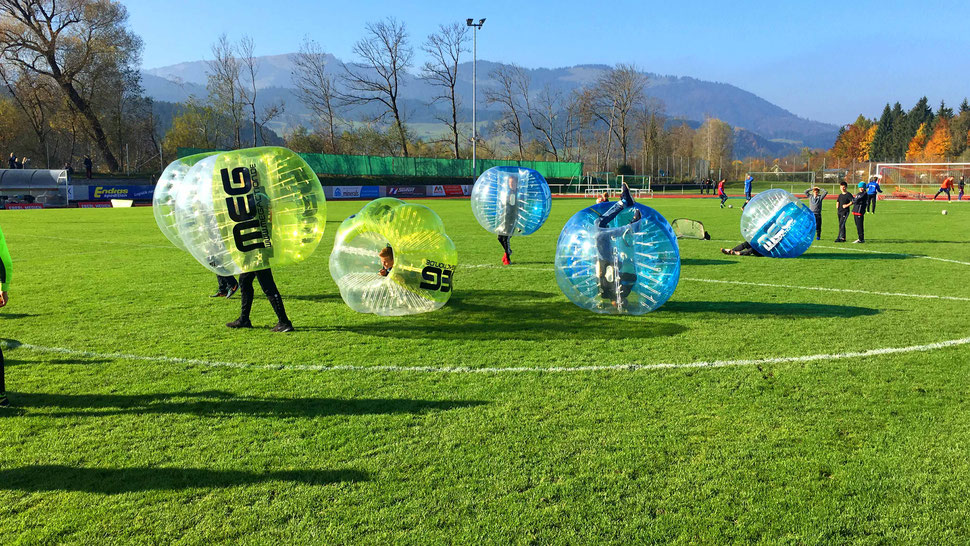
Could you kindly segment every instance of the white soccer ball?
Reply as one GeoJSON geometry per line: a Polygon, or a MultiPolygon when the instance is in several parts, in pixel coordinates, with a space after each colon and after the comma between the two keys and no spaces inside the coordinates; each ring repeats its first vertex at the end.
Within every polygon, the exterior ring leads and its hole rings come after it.
{"type": "Polygon", "coordinates": [[[948,214],[947,210],[943,210],[940,212],[944,215],[947,215],[948,214]]]}
{"type": "Polygon", "coordinates": [[[733,205],[728,205],[729,210],[730,209],[733,209],[733,205]]]}

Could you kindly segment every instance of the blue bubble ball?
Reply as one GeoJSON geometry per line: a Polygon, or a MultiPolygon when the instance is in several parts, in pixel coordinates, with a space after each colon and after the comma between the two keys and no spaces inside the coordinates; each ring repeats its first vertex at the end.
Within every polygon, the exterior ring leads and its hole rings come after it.
{"type": "Polygon", "coordinates": [[[474,185],[471,194],[471,204],[474,215],[482,227],[494,234],[507,236],[531,234],[540,228],[548,217],[551,207],[551,195],[548,184],[541,174],[529,168],[500,166],[488,169],[479,176],[474,185]]]}
{"type": "Polygon", "coordinates": [[[666,302],[674,292],[679,281],[680,257],[676,236],[667,220],[655,210],[640,204],[626,208],[605,227],[600,228],[597,222],[613,204],[608,202],[594,205],[578,212],[567,222],[558,239],[555,261],[556,282],[565,296],[578,306],[598,313],[639,315],[655,310],[666,302]],[[632,224],[634,206],[640,212],[642,218],[632,224]]]}
{"type": "Polygon", "coordinates": [[[745,206],[740,223],[741,234],[748,243],[763,256],[779,258],[792,258],[800,256],[809,249],[815,239],[816,227],[814,215],[808,207],[792,194],[782,189],[772,189],[758,194],[745,206]]]}

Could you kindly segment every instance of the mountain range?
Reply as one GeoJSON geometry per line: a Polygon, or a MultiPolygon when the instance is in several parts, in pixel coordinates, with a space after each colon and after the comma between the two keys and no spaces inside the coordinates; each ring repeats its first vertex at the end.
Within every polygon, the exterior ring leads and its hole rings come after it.
{"type": "MultiPolygon", "coordinates": [[[[796,151],[802,147],[830,148],[837,136],[838,126],[802,118],[749,92],[732,85],[686,77],[646,73],[648,82],[645,94],[663,104],[665,115],[674,120],[683,120],[696,127],[707,115],[719,118],[736,128],[735,157],[778,156],[796,151]]],[[[272,127],[280,133],[301,123],[309,125],[310,112],[299,102],[293,81],[295,53],[260,57],[257,84],[259,102],[267,104],[283,101],[286,106],[284,115],[272,127]]],[[[141,71],[146,94],[158,101],[182,102],[190,96],[205,97],[208,65],[205,61],[193,61],[141,71]]],[[[556,68],[526,69],[531,79],[531,89],[535,94],[547,85],[565,94],[592,84],[610,67],[596,64],[556,68]]],[[[424,132],[438,132],[435,106],[429,104],[437,90],[412,70],[403,77],[402,102],[409,123],[422,124],[424,132]]],[[[500,113],[484,103],[484,92],[493,84],[487,75],[503,64],[481,59],[478,63],[478,118],[484,122],[497,119],[500,113]]],[[[460,63],[458,71],[461,117],[471,120],[472,63],[460,63]]],[[[334,76],[343,73],[342,61],[327,54],[327,68],[334,76]]],[[[371,113],[364,107],[342,112],[348,119],[359,119],[371,113]]]]}

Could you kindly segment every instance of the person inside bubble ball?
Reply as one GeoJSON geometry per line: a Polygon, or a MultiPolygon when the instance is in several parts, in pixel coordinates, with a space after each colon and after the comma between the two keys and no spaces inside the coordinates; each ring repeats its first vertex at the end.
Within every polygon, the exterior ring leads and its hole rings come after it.
{"type": "MultiPolygon", "coordinates": [[[[615,247],[612,235],[607,229],[611,221],[627,208],[634,207],[636,203],[632,197],[627,184],[623,182],[620,200],[613,204],[596,222],[596,226],[599,230],[596,237],[597,257],[597,275],[599,283],[601,297],[617,308],[625,306],[625,302],[637,280],[635,273],[619,271],[613,259],[615,247]]],[[[641,219],[641,212],[635,208],[629,225],[633,224],[641,219]]],[[[620,237],[629,233],[625,231],[620,237]]]]}
{"type": "Polygon", "coordinates": [[[387,277],[394,265],[393,248],[389,245],[388,245],[378,253],[382,267],[379,271],[378,274],[384,277],[387,277]]]}
{"type": "MultiPolygon", "coordinates": [[[[508,190],[502,200],[502,205],[504,209],[504,220],[502,226],[502,231],[508,233],[512,233],[515,229],[517,213],[516,198],[518,182],[518,175],[510,173],[506,175],[506,183],[508,190]]],[[[510,244],[510,239],[511,235],[498,235],[498,240],[502,246],[504,253],[502,259],[503,265],[511,265],[511,256],[512,252],[510,244]]]]}
{"type": "Polygon", "coordinates": [[[721,253],[729,255],[764,257],[746,241],[745,241],[731,249],[721,248],[721,253]]]}

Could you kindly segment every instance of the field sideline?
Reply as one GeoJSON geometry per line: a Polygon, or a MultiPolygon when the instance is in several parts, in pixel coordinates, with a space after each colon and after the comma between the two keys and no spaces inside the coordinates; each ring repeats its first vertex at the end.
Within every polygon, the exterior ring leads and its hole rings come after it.
{"type": "Polygon", "coordinates": [[[835,244],[835,203],[826,202],[822,239],[800,260],[724,257],[717,248],[738,243],[740,207],[721,210],[715,198],[643,200],[667,217],[701,219],[715,241],[682,241],[682,279],[670,303],[643,317],[604,317],[574,307],[557,289],[552,268],[556,240],[565,220],[590,200],[557,199],[547,224],[530,238],[512,238],[514,266],[500,266],[500,245],[475,222],[466,200],[423,200],[440,214],[460,253],[454,296],[439,312],[395,319],[356,314],[343,304],[328,271],[328,259],[338,222],[363,206],[363,202],[329,202],[325,240],[308,262],[274,271],[297,333],[272,334],[275,317],[257,289],[252,331],[229,331],[223,324],[238,315],[238,300],[213,300],[215,277],[160,235],[149,208],[3,212],[0,221],[15,262],[10,305],[0,312],[12,409],[0,411],[0,535],[10,543],[309,542],[499,543],[782,542],[800,543],[891,542],[949,543],[970,541],[969,407],[965,393],[970,374],[970,336],[964,318],[970,305],[970,208],[961,203],[880,201],[877,215],[867,217],[867,245],[835,244]]]}

